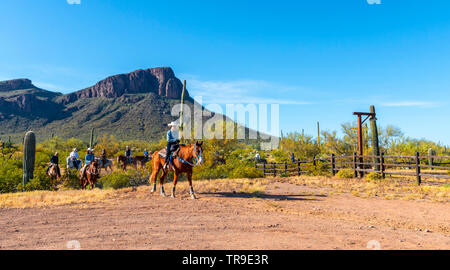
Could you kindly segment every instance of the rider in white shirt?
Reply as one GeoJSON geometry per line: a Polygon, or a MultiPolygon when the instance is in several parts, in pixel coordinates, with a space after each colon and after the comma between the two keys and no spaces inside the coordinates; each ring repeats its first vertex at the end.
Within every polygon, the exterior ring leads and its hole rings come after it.
{"type": "Polygon", "coordinates": [[[78,159],[79,157],[79,155],[77,151],[77,148],[74,148],[72,152],[70,153],[70,157],[73,158],[78,159]]]}
{"type": "Polygon", "coordinates": [[[69,156],[71,160],[72,159],[75,162],[78,164],[74,164],[77,168],[79,165],[79,160],[78,162],[79,155],[77,151],[77,148],[74,148],[72,152],[71,152],[69,156]]]}

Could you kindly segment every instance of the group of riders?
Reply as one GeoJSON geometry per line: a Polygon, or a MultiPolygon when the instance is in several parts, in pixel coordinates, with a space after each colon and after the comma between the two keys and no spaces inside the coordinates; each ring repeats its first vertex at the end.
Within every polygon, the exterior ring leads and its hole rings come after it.
{"type": "MultiPolygon", "coordinates": [[[[74,148],[72,152],[71,152],[67,161],[71,163],[68,167],[72,167],[81,170],[81,175],[84,175],[86,168],[95,160],[94,149],[89,147],[85,156],[84,160],[84,164],[82,167],[83,161],[79,160],[79,156],[78,149],[74,148]]],[[[167,168],[171,152],[175,150],[180,142],[178,138],[178,125],[174,122],[167,125],[171,128],[167,133],[167,139],[166,156],[164,168],[165,169],[167,168]]],[[[50,157],[50,163],[46,170],[47,175],[51,167],[55,167],[57,174],[58,178],[61,178],[59,163],[58,152],[54,152],[56,153],[50,157]]],[[[124,154],[130,164],[134,163],[133,153],[130,147],[127,145],[124,154]]],[[[105,164],[107,159],[107,154],[105,149],[103,149],[99,157],[99,161],[105,164]]],[[[150,159],[148,150],[146,148],[144,151],[144,157],[147,162],[150,159]]]]}

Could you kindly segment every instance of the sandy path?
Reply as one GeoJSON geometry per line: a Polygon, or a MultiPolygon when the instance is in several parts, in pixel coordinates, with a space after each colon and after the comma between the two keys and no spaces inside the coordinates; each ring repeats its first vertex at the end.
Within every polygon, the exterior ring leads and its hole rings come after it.
{"type": "Polygon", "coordinates": [[[315,188],[284,183],[271,183],[261,197],[256,198],[244,193],[222,192],[199,193],[200,200],[189,200],[185,190],[180,189],[178,199],[163,198],[158,195],[148,195],[149,187],[141,187],[136,191],[129,191],[122,198],[110,200],[100,203],[78,206],[53,207],[46,209],[37,208],[21,209],[0,209],[0,249],[65,249],[67,241],[74,240],[80,241],[81,249],[366,249],[368,241],[377,240],[383,249],[450,249],[450,205],[446,203],[417,201],[388,200],[375,198],[365,199],[346,194],[326,196],[323,188],[315,188]]]}

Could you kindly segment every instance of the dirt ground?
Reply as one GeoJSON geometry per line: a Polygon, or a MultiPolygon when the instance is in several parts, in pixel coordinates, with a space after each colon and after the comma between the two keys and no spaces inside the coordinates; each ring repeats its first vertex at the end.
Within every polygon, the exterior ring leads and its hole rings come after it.
{"type": "MultiPolygon", "coordinates": [[[[448,203],[428,201],[388,200],[381,198],[360,198],[347,193],[329,195],[327,188],[298,185],[273,180],[267,184],[263,193],[241,192],[231,188],[219,188],[213,191],[199,188],[197,201],[189,199],[186,185],[178,188],[178,198],[162,197],[158,194],[149,195],[150,186],[141,186],[137,190],[127,189],[120,191],[120,197],[107,198],[101,202],[39,208],[0,208],[0,249],[67,249],[68,241],[77,240],[81,249],[363,249],[368,249],[368,243],[376,243],[370,247],[385,249],[450,249],[450,207],[448,203]]],[[[172,184],[167,184],[165,190],[170,190],[172,184]]]]}

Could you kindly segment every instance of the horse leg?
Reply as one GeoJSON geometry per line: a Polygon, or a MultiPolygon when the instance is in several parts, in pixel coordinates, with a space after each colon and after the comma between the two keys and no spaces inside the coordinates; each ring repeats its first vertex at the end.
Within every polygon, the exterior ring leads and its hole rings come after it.
{"type": "Polygon", "coordinates": [[[177,172],[174,172],[174,180],[173,184],[172,193],[171,197],[173,198],[177,197],[175,195],[176,187],[178,179],[178,175],[177,172]]]}
{"type": "Polygon", "coordinates": [[[160,178],[160,195],[164,197],[166,197],[166,195],[164,189],[164,181],[167,174],[164,170],[163,170],[162,174],[160,178]]]}
{"type": "Polygon", "coordinates": [[[189,193],[190,191],[190,195],[192,199],[196,199],[196,196],[195,196],[192,184],[192,172],[190,172],[186,174],[188,175],[187,176],[190,188],[189,193]]]}

